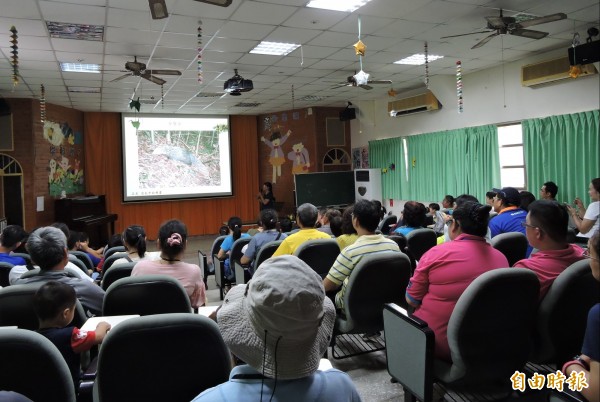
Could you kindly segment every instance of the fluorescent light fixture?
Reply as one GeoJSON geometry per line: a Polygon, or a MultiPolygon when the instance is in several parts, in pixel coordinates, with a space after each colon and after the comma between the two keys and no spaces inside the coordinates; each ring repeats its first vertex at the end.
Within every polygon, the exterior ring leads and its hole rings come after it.
{"type": "Polygon", "coordinates": [[[315,95],[308,95],[298,99],[301,101],[319,101],[323,99],[323,97],[315,95]]]}
{"type": "Polygon", "coordinates": [[[97,41],[103,41],[104,26],[96,25],[88,25],[67,23],[47,21],[46,25],[51,38],[71,39],[97,41]]]}
{"type": "Polygon", "coordinates": [[[90,87],[85,87],[69,86],[68,88],[68,92],[79,93],[100,93],[100,88],[90,87]]]}
{"type": "Polygon", "coordinates": [[[307,5],[307,7],[317,8],[338,11],[352,12],[356,10],[366,4],[372,0],[347,0],[343,1],[339,0],[311,0],[307,5]]]}
{"type": "Polygon", "coordinates": [[[271,42],[263,41],[248,53],[259,54],[271,55],[284,56],[290,53],[301,45],[297,44],[289,43],[271,42]]]}
{"type": "Polygon", "coordinates": [[[61,71],[66,72],[73,72],[94,73],[100,73],[100,65],[96,64],[88,64],[76,63],[60,62],[61,71]]]}
{"type": "MultiPolygon", "coordinates": [[[[413,55],[405,58],[394,62],[393,64],[418,65],[426,64],[425,63],[425,55],[423,54],[415,54],[413,55]]],[[[445,56],[435,55],[428,55],[428,61],[431,62],[444,57],[445,56]]]]}

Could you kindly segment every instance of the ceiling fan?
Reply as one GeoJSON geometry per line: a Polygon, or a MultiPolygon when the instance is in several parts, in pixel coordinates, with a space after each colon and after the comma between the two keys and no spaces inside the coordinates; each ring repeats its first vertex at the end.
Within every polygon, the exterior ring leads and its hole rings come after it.
{"type": "Polygon", "coordinates": [[[561,20],[566,19],[567,15],[563,13],[558,13],[517,22],[516,17],[507,17],[503,16],[503,12],[500,8],[500,16],[491,16],[485,17],[487,21],[487,30],[443,37],[441,39],[464,36],[468,35],[493,32],[470,48],[472,49],[479,48],[487,43],[496,36],[508,34],[518,36],[534,39],[541,39],[547,36],[547,32],[525,29],[532,26],[561,20]]]}
{"type": "Polygon", "coordinates": [[[391,85],[393,81],[389,80],[367,80],[367,84],[358,84],[355,76],[352,75],[347,77],[346,82],[342,82],[333,87],[332,89],[344,87],[346,86],[351,87],[359,87],[368,90],[374,89],[370,84],[376,84],[374,85],[380,84],[391,85]]]}
{"type": "Polygon", "coordinates": [[[163,85],[166,81],[154,75],[181,75],[181,72],[177,70],[159,69],[161,70],[152,70],[146,69],[146,64],[137,61],[137,57],[135,56],[133,61],[129,61],[125,63],[125,70],[121,70],[122,72],[126,72],[128,73],[109,81],[111,82],[115,82],[123,79],[130,76],[134,76],[143,78],[159,85],[163,85]]]}

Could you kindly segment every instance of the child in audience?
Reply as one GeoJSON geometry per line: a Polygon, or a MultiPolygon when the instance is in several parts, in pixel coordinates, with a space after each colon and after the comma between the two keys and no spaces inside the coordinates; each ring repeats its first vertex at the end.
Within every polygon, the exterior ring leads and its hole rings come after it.
{"type": "Polygon", "coordinates": [[[28,235],[22,227],[17,225],[7,225],[0,235],[0,262],[6,262],[15,265],[25,265],[26,262],[22,257],[12,256],[9,254],[14,251],[24,242],[26,241],[28,235]]]}
{"type": "Polygon", "coordinates": [[[445,222],[444,215],[440,210],[439,204],[435,203],[429,203],[429,214],[433,217],[434,221],[434,225],[433,229],[438,237],[444,235],[444,226],[445,222]]]}
{"type": "Polygon", "coordinates": [[[102,257],[102,253],[103,249],[102,248],[97,250],[94,249],[89,246],[89,238],[86,232],[79,232],[80,236],[79,241],[77,245],[78,250],[85,252],[90,258],[95,268],[100,261],[102,257]]]}
{"type": "Polygon", "coordinates": [[[76,304],[76,294],[74,288],[67,284],[55,281],[49,281],[40,287],[34,295],[33,306],[39,321],[39,328],[38,332],[53,342],[64,358],[70,370],[76,388],[78,387],[80,376],[80,353],[88,350],[102,342],[111,326],[106,322],[99,322],[94,331],[83,331],[74,326],[68,325],[73,321],[76,304]]]}
{"type": "Polygon", "coordinates": [[[127,257],[121,258],[113,262],[113,266],[133,261],[152,260],[156,260],[160,258],[160,252],[147,252],[146,234],[143,226],[137,225],[132,225],[125,229],[122,235],[123,242],[127,253],[127,257]]]}

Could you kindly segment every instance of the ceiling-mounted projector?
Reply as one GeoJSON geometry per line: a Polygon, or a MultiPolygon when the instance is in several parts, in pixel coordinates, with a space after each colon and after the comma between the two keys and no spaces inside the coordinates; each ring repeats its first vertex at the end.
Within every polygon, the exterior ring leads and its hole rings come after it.
{"type": "Polygon", "coordinates": [[[232,0],[197,0],[195,1],[206,3],[223,7],[228,7],[232,2],[232,0]]]}
{"type": "Polygon", "coordinates": [[[247,80],[240,76],[237,69],[233,69],[235,73],[233,77],[227,80],[224,84],[224,91],[232,95],[240,95],[241,92],[245,92],[249,91],[253,89],[253,84],[252,80],[247,80]]]}

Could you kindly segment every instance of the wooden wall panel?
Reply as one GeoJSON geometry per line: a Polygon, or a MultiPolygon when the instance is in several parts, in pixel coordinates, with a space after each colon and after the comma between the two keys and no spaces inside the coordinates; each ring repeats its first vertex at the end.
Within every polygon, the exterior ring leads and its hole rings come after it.
{"type": "Polygon", "coordinates": [[[179,219],[186,223],[190,235],[216,234],[223,221],[234,215],[239,216],[244,220],[254,221],[258,214],[258,204],[256,200],[256,190],[259,184],[258,177],[258,143],[256,116],[230,116],[230,131],[232,147],[233,197],[138,203],[122,203],[121,118],[119,113],[84,113],[86,162],[87,166],[86,177],[86,190],[93,194],[106,194],[108,212],[119,214],[114,230],[120,231],[132,224],[139,224],[145,227],[150,239],[155,239],[160,224],[169,219],[179,219]]]}

